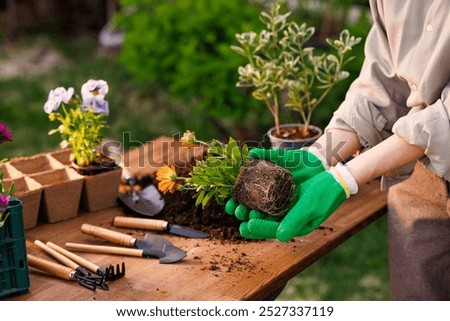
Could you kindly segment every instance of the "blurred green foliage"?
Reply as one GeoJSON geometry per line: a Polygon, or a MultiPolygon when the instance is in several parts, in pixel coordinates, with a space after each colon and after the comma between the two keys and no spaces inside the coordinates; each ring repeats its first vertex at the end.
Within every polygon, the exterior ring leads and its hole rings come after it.
{"type": "MultiPolygon", "coordinates": [[[[125,29],[125,39],[119,59],[139,84],[165,90],[184,104],[190,114],[194,113],[212,126],[222,129],[223,136],[232,134],[227,130],[226,120],[232,120],[231,127],[235,128],[251,126],[249,119],[260,110],[253,107],[259,105],[250,98],[248,93],[235,87],[238,78],[237,69],[244,59],[231,51],[230,44],[235,43],[235,34],[244,30],[249,30],[259,23],[259,7],[250,4],[245,0],[229,0],[225,1],[209,0],[176,0],[172,1],[158,0],[121,0],[123,8],[116,18],[116,22],[125,29]]],[[[202,128],[185,128],[195,130],[201,136],[206,136],[202,128]]]]}
{"type": "MultiPolygon", "coordinates": [[[[115,18],[116,23],[125,30],[125,39],[118,59],[132,75],[137,86],[156,88],[166,91],[172,99],[180,102],[183,110],[178,110],[179,115],[172,114],[172,121],[181,127],[195,131],[203,137],[210,137],[214,134],[219,135],[213,138],[222,139],[232,136],[238,139],[260,139],[267,129],[273,125],[269,113],[261,111],[265,106],[251,98],[250,90],[235,87],[238,77],[237,68],[244,63],[243,58],[231,51],[230,46],[238,43],[234,35],[242,32],[261,29],[259,14],[262,8],[269,6],[274,1],[226,0],[120,0],[122,8],[115,18]],[[201,121],[195,118],[201,114],[201,121]],[[204,125],[207,120],[209,127],[204,125]]],[[[349,24],[347,18],[355,1],[334,1],[289,1],[284,4],[293,11],[293,20],[307,23],[316,27],[318,34],[313,40],[315,45],[325,50],[325,38],[339,32],[337,26],[349,29],[352,35],[366,37],[370,24],[364,12],[367,8],[365,1],[361,1],[362,14],[354,21],[349,24]]],[[[354,53],[358,58],[349,63],[346,68],[350,73],[351,77],[337,85],[333,92],[315,113],[312,123],[324,127],[342,100],[351,81],[358,75],[363,56],[363,46],[354,49],[354,53]]],[[[280,117],[283,122],[290,122],[290,111],[285,111],[280,117]]]]}
{"type": "MultiPolygon", "coordinates": [[[[220,138],[216,128],[205,121],[204,113],[192,114],[189,108],[166,93],[167,86],[152,87],[149,81],[136,82],[131,74],[117,60],[115,54],[105,53],[97,48],[96,38],[63,36],[55,30],[47,30],[39,34],[29,34],[14,45],[19,51],[0,50],[0,59],[15,59],[21,49],[43,46],[42,53],[55,50],[63,56],[65,63],[42,74],[36,75],[26,72],[19,76],[11,78],[0,78],[0,119],[13,133],[13,142],[1,145],[0,158],[6,157],[25,156],[58,148],[59,138],[47,134],[53,126],[43,109],[49,90],[58,86],[73,86],[78,90],[85,80],[90,78],[107,80],[110,87],[108,98],[111,112],[108,121],[110,128],[105,132],[108,138],[122,141],[125,134],[128,139],[124,141],[124,147],[128,148],[161,135],[170,135],[190,129],[196,130],[200,137],[220,138]]],[[[386,219],[382,218],[363,230],[301,273],[289,282],[279,299],[290,300],[380,300],[389,299],[386,219]]],[[[292,19],[301,19],[316,27],[318,32],[325,29],[323,6],[313,7],[306,4],[314,2],[326,5],[328,1],[342,5],[340,0],[309,1],[297,1],[298,6],[292,19]]],[[[343,98],[352,79],[347,79],[337,85],[322,107],[316,110],[313,122],[326,125],[332,113],[343,98]]],[[[366,14],[362,14],[355,22],[344,24],[355,36],[366,37],[370,23],[366,14]]],[[[359,45],[353,50],[357,57],[347,67],[352,77],[356,77],[364,57],[363,46],[359,45]]],[[[261,106],[255,106],[246,117],[248,123],[264,124],[260,117],[261,106]]],[[[227,119],[228,115],[217,110],[221,123],[232,132],[235,124],[227,119]]],[[[343,0],[344,5],[358,3],[366,10],[366,1],[343,0]]],[[[235,79],[228,79],[225,85],[235,92],[235,79]]],[[[237,79],[237,62],[228,75],[237,79]]],[[[342,16],[336,6],[333,12],[342,16]]],[[[237,26],[238,32],[245,30],[242,26],[237,26]]],[[[234,41],[234,37],[230,43],[226,43],[227,49],[234,41]]],[[[140,60],[144,64],[150,57],[140,60]]],[[[186,18],[181,15],[179,24],[186,18]]],[[[212,91],[214,86],[206,81],[212,91]]],[[[238,57],[233,51],[229,56],[238,57]]],[[[267,125],[272,121],[267,118],[267,125]]]]}

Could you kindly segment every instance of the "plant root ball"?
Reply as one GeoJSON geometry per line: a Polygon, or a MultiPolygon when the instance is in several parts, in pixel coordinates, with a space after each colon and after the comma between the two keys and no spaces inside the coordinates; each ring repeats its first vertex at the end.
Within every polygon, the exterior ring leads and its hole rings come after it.
{"type": "Polygon", "coordinates": [[[274,216],[278,216],[284,214],[292,198],[294,187],[294,183],[292,179],[292,175],[288,170],[269,161],[261,159],[253,159],[242,167],[235,183],[233,191],[233,196],[236,201],[251,209],[255,209],[274,216]]]}

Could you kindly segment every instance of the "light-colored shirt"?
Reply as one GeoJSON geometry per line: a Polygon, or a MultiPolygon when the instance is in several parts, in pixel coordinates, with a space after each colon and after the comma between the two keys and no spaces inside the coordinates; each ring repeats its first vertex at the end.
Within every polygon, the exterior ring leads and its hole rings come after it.
{"type": "Polygon", "coordinates": [[[450,182],[450,0],[371,0],[370,5],[374,22],[365,42],[365,58],[360,75],[351,85],[344,101],[336,111],[326,129],[335,128],[357,132],[363,150],[374,146],[394,133],[411,143],[425,149],[425,165],[435,173],[450,182]]]}

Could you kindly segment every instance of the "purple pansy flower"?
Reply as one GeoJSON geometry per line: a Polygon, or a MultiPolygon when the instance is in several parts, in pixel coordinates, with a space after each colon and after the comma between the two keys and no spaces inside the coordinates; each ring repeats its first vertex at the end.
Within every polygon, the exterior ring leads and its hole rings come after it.
{"type": "Polygon", "coordinates": [[[61,103],[63,103],[67,104],[70,100],[72,97],[74,93],[74,88],[70,87],[70,88],[66,90],[66,89],[62,87],[58,87],[55,89],[50,91],[49,96],[48,94],[48,99],[44,106],[44,111],[49,114],[58,109],[61,103]]]}
{"type": "Polygon", "coordinates": [[[107,117],[109,114],[109,103],[104,98],[109,91],[109,87],[106,81],[102,80],[95,80],[91,79],[81,86],[81,94],[83,102],[83,109],[92,109],[93,112],[105,114],[107,117]]]}
{"type": "Polygon", "coordinates": [[[9,131],[5,124],[4,124],[0,122],[0,144],[8,141],[12,141],[12,135],[11,131],[9,131]]]}

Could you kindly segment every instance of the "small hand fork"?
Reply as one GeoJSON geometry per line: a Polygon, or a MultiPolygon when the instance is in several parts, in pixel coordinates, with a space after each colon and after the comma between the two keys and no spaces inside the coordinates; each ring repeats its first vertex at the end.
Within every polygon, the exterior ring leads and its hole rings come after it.
{"type": "Polygon", "coordinates": [[[92,278],[84,276],[79,272],[61,264],[45,259],[29,254],[27,254],[28,264],[30,266],[40,270],[54,275],[63,279],[77,281],[81,285],[91,290],[95,291],[97,286],[98,281],[92,279],[92,278]]]}
{"type": "Polygon", "coordinates": [[[54,258],[61,262],[67,267],[72,269],[77,273],[74,277],[78,280],[80,284],[89,288],[91,284],[95,285],[93,289],[94,291],[96,287],[98,287],[103,290],[110,290],[106,283],[106,279],[104,275],[91,275],[91,273],[83,267],[81,266],[64,255],[56,251],[50,247],[39,240],[35,240],[34,243],[54,258]]]}
{"type": "Polygon", "coordinates": [[[52,249],[69,258],[73,261],[77,263],[81,266],[101,276],[105,276],[105,281],[110,281],[115,280],[121,277],[125,276],[125,264],[123,261],[121,267],[117,263],[116,270],[112,264],[105,268],[103,268],[88,260],[65,249],[51,242],[47,242],[46,245],[52,249]]]}

